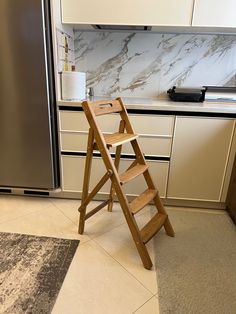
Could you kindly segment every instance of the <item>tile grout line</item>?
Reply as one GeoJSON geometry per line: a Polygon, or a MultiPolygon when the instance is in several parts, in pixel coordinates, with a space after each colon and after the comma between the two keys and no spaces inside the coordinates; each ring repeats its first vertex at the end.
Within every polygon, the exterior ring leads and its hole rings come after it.
{"type": "Polygon", "coordinates": [[[155,295],[153,295],[150,299],[145,302],[133,312],[131,313],[134,314],[141,308],[146,304],[153,298],[155,298],[155,295]]]}
{"type": "Polygon", "coordinates": [[[151,291],[145,286],[144,285],[142,282],[131,273],[116,259],[108,252],[107,251],[107,250],[100,245],[97,241],[93,239],[92,241],[95,242],[96,246],[97,245],[108,255],[117,263],[131,276],[138,282],[149,292],[152,294],[152,297],[156,295],[155,294],[154,295],[152,291],[151,291]]]}
{"type": "Polygon", "coordinates": [[[62,214],[68,219],[76,226],[78,225],[69,217],[55,204],[52,202],[52,204],[56,209],[60,211],[61,215],[62,214]]]}

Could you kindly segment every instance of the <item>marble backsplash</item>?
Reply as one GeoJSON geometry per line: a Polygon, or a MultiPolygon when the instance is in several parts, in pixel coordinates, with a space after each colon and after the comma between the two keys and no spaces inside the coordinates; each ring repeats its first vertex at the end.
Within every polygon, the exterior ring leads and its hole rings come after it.
{"type": "Polygon", "coordinates": [[[76,70],[86,72],[87,78],[87,87],[93,87],[96,95],[109,95],[113,97],[119,96],[128,97],[140,97],[165,98],[167,89],[174,85],[179,86],[200,86],[204,85],[231,86],[236,86],[236,36],[232,35],[166,34],[149,33],[149,34],[140,33],[114,32],[87,32],[75,31],[75,54],[76,70]]]}

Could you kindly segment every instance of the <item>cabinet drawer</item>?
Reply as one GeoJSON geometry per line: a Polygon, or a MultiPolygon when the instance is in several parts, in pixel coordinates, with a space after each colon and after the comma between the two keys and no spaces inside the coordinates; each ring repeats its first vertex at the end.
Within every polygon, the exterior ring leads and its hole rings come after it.
{"type": "MultiPolygon", "coordinates": [[[[140,136],[138,139],[142,151],[145,155],[160,156],[165,156],[169,157],[170,155],[172,139],[170,138],[148,137],[140,136]]],[[[87,139],[88,137],[86,133],[60,132],[60,143],[62,151],[71,151],[80,152],[78,151],[86,152],[87,148],[87,139]]],[[[127,143],[122,146],[122,154],[134,154],[133,148],[130,143],[127,143]]],[[[116,149],[109,150],[114,153],[116,149]]]]}
{"type": "MultiPolygon", "coordinates": [[[[60,131],[79,131],[88,132],[89,128],[89,123],[88,125],[87,119],[83,111],[59,111],[59,117],[60,131]]],[[[119,128],[119,124],[120,116],[119,114],[109,114],[111,115],[98,116],[96,119],[97,122],[102,131],[107,132],[117,132],[119,128]]]]}
{"type": "MultiPolygon", "coordinates": [[[[85,161],[85,157],[79,156],[65,156],[65,155],[61,157],[62,171],[62,185],[63,191],[76,192],[82,192],[85,161]]],[[[161,198],[166,196],[167,175],[168,176],[169,163],[167,162],[148,161],[150,172],[155,183],[160,193],[161,198]]],[[[90,191],[94,187],[104,174],[106,172],[102,159],[94,156],[92,164],[91,179],[90,191]]],[[[124,188],[125,193],[132,195],[137,195],[146,189],[146,184],[143,176],[141,176],[125,185],[124,188]]],[[[126,170],[132,161],[127,159],[122,159],[120,166],[120,173],[126,170]]],[[[104,193],[109,193],[110,189],[110,182],[108,181],[100,191],[104,193]]]]}
{"type": "MultiPolygon", "coordinates": [[[[149,115],[129,114],[130,121],[136,133],[141,134],[146,134],[162,136],[173,136],[174,123],[175,119],[174,116],[165,116],[149,115]]],[[[88,131],[89,127],[86,117],[83,111],[59,111],[59,117],[60,131],[81,131],[85,132],[88,131]]],[[[98,124],[103,132],[118,132],[119,126],[120,114],[111,114],[110,115],[98,116],[96,119],[98,124]]]]}
{"type": "MultiPolygon", "coordinates": [[[[145,155],[160,156],[169,157],[170,155],[172,142],[172,138],[153,137],[149,137],[141,136],[138,139],[138,144],[139,142],[142,151],[145,155]]],[[[123,145],[122,153],[127,154],[134,154],[131,144],[126,144],[128,145],[123,145]]]]}
{"type": "Polygon", "coordinates": [[[82,112],[70,111],[66,111],[63,110],[59,111],[59,127],[61,131],[65,130],[72,131],[88,131],[89,127],[86,117],[83,111],[82,112]]]}
{"type": "Polygon", "coordinates": [[[84,133],[63,132],[62,132],[60,134],[60,146],[62,151],[69,151],[80,152],[78,151],[86,152],[87,150],[87,141],[88,135],[84,133]]]}
{"type": "Polygon", "coordinates": [[[173,134],[175,117],[173,116],[167,116],[149,115],[129,114],[129,117],[132,125],[136,133],[141,134],[165,135],[167,135],[172,136],[173,134]]]}

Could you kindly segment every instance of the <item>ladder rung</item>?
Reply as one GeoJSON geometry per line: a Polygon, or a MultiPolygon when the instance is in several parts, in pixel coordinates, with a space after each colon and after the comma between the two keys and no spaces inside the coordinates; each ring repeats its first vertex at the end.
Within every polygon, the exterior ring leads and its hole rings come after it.
{"type": "Polygon", "coordinates": [[[138,176],[142,174],[148,169],[148,165],[144,165],[138,164],[136,165],[120,175],[120,183],[123,184],[124,184],[132,180],[138,176]]]}
{"type": "Polygon", "coordinates": [[[131,141],[137,138],[138,138],[138,136],[137,134],[119,133],[115,133],[111,134],[104,134],[104,137],[108,148],[113,147],[115,147],[131,141]]]}
{"type": "Polygon", "coordinates": [[[167,217],[167,215],[158,213],[156,215],[152,217],[152,219],[140,230],[141,236],[142,239],[144,244],[148,242],[161,228],[164,224],[167,217]]]}
{"type": "Polygon", "coordinates": [[[157,190],[151,189],[147,189],[130,203],[130,208],[132,213],[135,214],[137,213],[143,208],[150,202],[153,200],[157,193],[157,190]]]}

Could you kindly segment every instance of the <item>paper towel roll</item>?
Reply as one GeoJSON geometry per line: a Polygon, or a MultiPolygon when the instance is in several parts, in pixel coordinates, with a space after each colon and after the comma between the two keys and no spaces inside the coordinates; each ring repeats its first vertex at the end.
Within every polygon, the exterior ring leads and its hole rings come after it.
{"type": "Polygon", "coordinates": [[[66,71],[61,73],[61,91],[62,99],[64,100],[73,101],[77,101],[84,100],[86,97],[86,74],[83,72],[66,71]]]}

